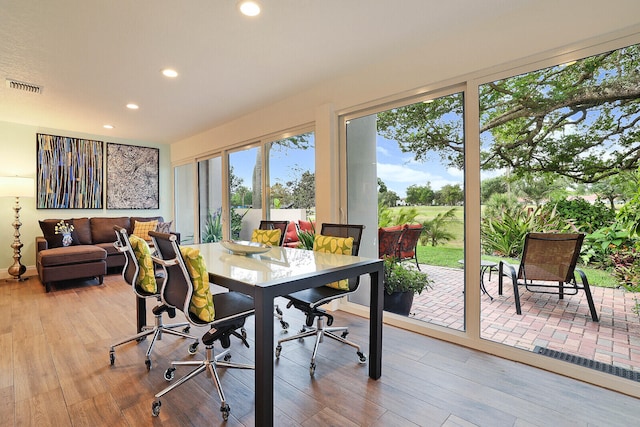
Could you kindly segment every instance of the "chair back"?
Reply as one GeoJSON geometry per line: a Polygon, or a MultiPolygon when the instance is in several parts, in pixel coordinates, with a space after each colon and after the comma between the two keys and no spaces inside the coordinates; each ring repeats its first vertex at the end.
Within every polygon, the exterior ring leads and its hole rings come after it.
{"type": "Polygon", "coordinates": [[[378,236],[379,258],[392,257],[396,256],[397,249],[400,238],[403,232],[403,228],[399,227],[383,227],[378,229],[378,236]]]}
{"type": "Polygon", "coordinates": [[[261,220],[259,227],[260,230],[267,230],[278,229],[281,231],[281,235],[280,239],[279,246],[282,246],[287,230],[288,224],[289,226],[289,221],[285,220],[281,221],[261,220]]]}
{"type": "Polygon", "coordinates": [[[162,290],[162,299],[164,303],[177,308],[181,310],[190,322],[195,323],[189,313],[189,305],[193,292],[193,285],[184,260],[179,249],[176,236],[172,234],[150,231],[149,235],[153,240],[157,255],[153,261],[162,266],[165,271],[165,283],[162,290]]]}
{"type": "Polygon", "coordinates": [[[128,237],[128,233],[126,229],[119,226],[113,226],[116,236],[116,240],[114,243],[114,247],[125,256],[125,264],[122,271],[122,276],[125,281],[132,286],[134,292],[143,296],[147,296],[150,294],[137,286],[140,269],[138,262],[128,237]]]}
{"type": "Polygon", "coordinates": [[[397,247],[396,257],[401,260],[415,257],[417,243],[424,229],[423,225],[417,224],[408,224],[405,225],[397,247]]]}
{"type": "MultiPolygon", "coordinates": [[[[358,255],[363,231],[365,227],[364,225],[345,224],[322,223],[320,235],[345,238],[352,237],[353,241],[352,255],[356,256],[358,255]]],[[[353,278],[349,278],[349,292],[352,292],[356,290],[359,284],[359,276],[353,278]]]]}
{"type": "Polygon", "coordinates": [[[574,272],[585,234],[574,233],[528,233],[525,237],[524,248],[518,273],[518,278],[527,281],[534,280],[545,281],[568,282],[574,278],[574,272]]]}

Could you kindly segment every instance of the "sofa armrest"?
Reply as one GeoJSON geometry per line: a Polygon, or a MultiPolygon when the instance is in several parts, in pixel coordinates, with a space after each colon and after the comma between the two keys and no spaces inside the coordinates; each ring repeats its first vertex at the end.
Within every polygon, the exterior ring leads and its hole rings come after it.
{"type": "Polygon", "coordinates": [[[35,241],[36,245],[36,253],[40,251],[48,249],[48,244],[46,240],[43,236],[37,236],[35,241]]]}

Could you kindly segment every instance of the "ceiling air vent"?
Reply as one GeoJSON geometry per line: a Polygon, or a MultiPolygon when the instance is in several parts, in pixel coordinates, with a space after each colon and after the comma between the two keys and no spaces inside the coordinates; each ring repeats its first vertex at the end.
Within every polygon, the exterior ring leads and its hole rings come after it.
{"type": "Polygon", "coordinates": [[[41,94],[43,89],[41,86],[35,84],[23,82],[11,79],[6,79],[6,85],[8,88],[20,90],[32,93],[41,94]]]}

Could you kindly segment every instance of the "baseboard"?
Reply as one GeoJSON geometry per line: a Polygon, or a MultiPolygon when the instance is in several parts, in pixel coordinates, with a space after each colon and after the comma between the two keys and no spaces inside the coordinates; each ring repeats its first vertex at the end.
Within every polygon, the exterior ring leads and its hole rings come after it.
{"type": "MultiPolygon", "coordinates": [[[[26,272],[20,277],[24,277],[37,276],[37,270],[35,266],[27,266],[26,272]]],[[[8,266],[7,269],[0,270],[0,280],[12,279],[13,277],[8,272],[8,266]]]]}

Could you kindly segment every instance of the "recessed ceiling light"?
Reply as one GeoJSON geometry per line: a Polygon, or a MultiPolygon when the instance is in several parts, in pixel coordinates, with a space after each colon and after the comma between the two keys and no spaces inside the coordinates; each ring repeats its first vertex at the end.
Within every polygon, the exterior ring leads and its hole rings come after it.
{"type": "Polygon", "coordinates": [[[133,103],[129,103],[125,106],[129,109],[135,110],[139,109],[139,106],[137,104],[133,103]]]}
{"type": "Polygon", "coordinates": [[[106,129],[114,129],[114,126],[109,124],[106,124],[102,126],[106,129]]]}
{"type": "Polygon", "coordinates": [[[238,7],[241,13],[245,15],[251,17],[256,16],[261,13],[261,8],[259,3],[255,0],[242,0],[238,2],[238,7]]]}
{"type": "Polygon", "coordinates": [[[162,74],[167,77],[174,78],[178,76],[178,74],[175,70],[167,68],[162,70],[162,74]]]}

